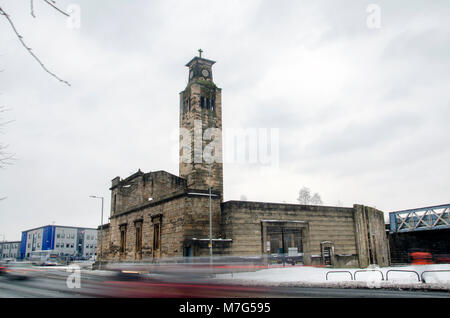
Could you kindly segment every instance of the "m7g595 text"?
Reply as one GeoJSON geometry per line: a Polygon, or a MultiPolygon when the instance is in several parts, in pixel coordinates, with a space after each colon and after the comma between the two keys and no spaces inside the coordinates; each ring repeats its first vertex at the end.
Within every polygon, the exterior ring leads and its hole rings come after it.
{"type": "Polygon", "coordinates": [[[256,312],[260,313],[263,312],[267,313],[270,312],[270,303],[245,303],[234,302],[230,303],[224,303],[223,306],[223,312],[226,313],[235,313],[239,312],[246,313],[252,313],[256,312]]]}

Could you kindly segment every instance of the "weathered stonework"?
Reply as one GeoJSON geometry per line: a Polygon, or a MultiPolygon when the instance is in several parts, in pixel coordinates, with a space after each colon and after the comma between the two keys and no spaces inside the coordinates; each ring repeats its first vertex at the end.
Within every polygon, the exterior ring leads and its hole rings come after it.
{"type": "Polygon", "coordinates": [[[209,228],[211,211],[213,250],[214,255],[234,255],[243,256],[268,255],[281,251],[285,253],[294,251],[301,254],[305,265],[322,265],[344,267],[365,267],[374,263],[383,266],[389,265],[388,246],[385,234],[383,212],[357,204],[350,208],[240,201],[223,202],[222,133],[214,136],[216,155],[220,160],[211,164],[197,157],[212,141],[202,139],[200,144],[195,142],[195,134],[203,136],[210,127],[222,131],[222,116],[221,91],[212,81],[212,61],[196,57],[187,64],[191,73],[187,88],[180,94],[180,127],[189,133],[191,141],[187,148],[180,148],[180,177],[164,171],[145,173],[139,171],[123,180],[118,177],[112,180],[110,223],[103,228],[103,259],[111,262],[124,261],[154,261],[166,257],[197,256],[209,255],[209,228]],[[186,154],[193,162],[185,162],[186,154]],[[211,185],[211,197],[209,191],[211,185]]]}
{"type": "Polygon", "coordinates": [[[209,190],[209,174],[211,174],[211,186],[213,190],[221,194],[223,193],[223,179],[222,130],[222,114],[221,91],[212,81],[212,72],[211,67],[214,62],[212,61],[194,58],[188,65],[193,76],[190,79],[187,87],[184,91],[180,93],[180,127],[189,133],[190,143],[188,147],[181,147],[183,144],[183,135],[180,136],[180,161],[179,168],[181,177],[187,179],[187,186],[192,189],[209,190]],[[210,165],[203,154],[212,154],[214,159],[210,165]],[[200,70],[206,70],[211,77],[204,77],[200,70]],[[207,150],[214,148],[213,152],[207,150]]]}
{"type": "Polygon", "coordinates": [[[295,221],[302,225],[303,230],[309,233],[303,241],[303,248],[305,264],[323,264],[322,246],[324,242],[332,243],[334,250],[334,264],[341,266],[358,266],[367,267],[369,250],[367,237],[369,229],[372,240],[372,250],[378,256],[372,259],[372,263],[384,266],[388,265],[388,257],[387,243],[384,231],[384,221],[382,212],[371,208],[356,205],[352,208],[331,207],[289,204],[236,201],[230,201],[222,203],[222,225],[224,237],[233,239],[233,244],[231,248],[231,254],[246,255],[255,255],[266,254],[263,227],[264,223],[271,222],[295,221]],[[360,219],[360,211],[365,208],[368,219],[364,220],[360,219]],[[363,226],[364,232],[359,228],[363,226]]]}

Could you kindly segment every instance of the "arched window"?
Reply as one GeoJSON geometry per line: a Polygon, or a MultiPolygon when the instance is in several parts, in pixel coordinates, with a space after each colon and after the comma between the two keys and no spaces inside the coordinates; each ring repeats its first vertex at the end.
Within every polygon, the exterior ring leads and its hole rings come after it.
{"type": "Polygon", "coordinates": [[[205,107],[205,99],[202,95],[200,98],[200,107],[203,108],[205,107]]]}

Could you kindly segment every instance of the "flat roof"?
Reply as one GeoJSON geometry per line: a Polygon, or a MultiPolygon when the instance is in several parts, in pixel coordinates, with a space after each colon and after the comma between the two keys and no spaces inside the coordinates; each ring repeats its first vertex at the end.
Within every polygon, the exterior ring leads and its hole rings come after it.
{"type": "Polygon", "coordinates": [[[38,227],[31,229],[22,231],[22,233],[25,232],[27,232],[43,228],[47,227],[64,228],[72,228],[76,229],[91,230],[97,230],[96,228],[80,227],[71,226],[55,225],[46,225],[38,227]]]}

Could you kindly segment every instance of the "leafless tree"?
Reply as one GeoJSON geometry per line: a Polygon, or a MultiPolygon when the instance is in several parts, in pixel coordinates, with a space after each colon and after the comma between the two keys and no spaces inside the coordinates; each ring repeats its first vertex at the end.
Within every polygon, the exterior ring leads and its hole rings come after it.
{"type": "MultiPolygon", "coordinates": [[[[6,165],[11,164],[14,159],[14,155],[10,153],[8,153],[6,149],[9,146],[0,142],[0,168],[2,168],[6,165]]],[[[0,106],[0,134],[4,133],[3,132],[3,127],[9,122],[4,121],[2,116],[4,112],[8,110],[4,107],[0,106]]]]}
{"type": "MultiPolygon", "coordinates": [[[[64,80],[59,77],[54,73],[48,69],[32,50],[25,42],[23,36],[21,35],[16,27],[10,14],[8,14],[0,5],[0,15],[6,19],[10,26],[12,30],[15,34],[22,45],[26,50],[37,62],[43,70],[59,81],[69,86],[70,86],[70,83],[64,80]]],[[[69,16],[69,15],[59,8],[54,0],[41,0],[47,4],[60,13],[69,16]]],[[[31,14],[34,17],[36,17],[34,10],[34,0],[30,0],[31,14]]]]}
{"type": "MultiPolygon", "coordinates": [[[[0,16],[3,16],[11,27],[12,31],[16,36],[21,44],[25,49],[34,59],[41,67],[43,70],[59,81],[69,86],[71,84],[65,80],[64,80],[48,69],[40,59],[25,42],[23,36],[19,32],[10,14],[6,12],[0,4],[0,16]]],[[[0,169],[14,161],[14,155],[6,151],[8,146],[0,141],[0,169]]],[[[69,15],[58,7],[55,0],[40,0],[42,1],[60,13],[69,17],[69,15]]],[[[36,17],[34,9],[34,0],[30,0],[30,12],[32,17],[35,18],[36,17]]],[[[4,122],[2,117],[0,116],[0,133],[2,132],[2,128],[8,123],[4,122]]],[[[0,114],[1,116],[7,109],[1,106],[0,107],[0,114]]],[[[6,198],[4,197],[0,197],[0,202],[6,198]]]]}
{"type": "MultiPolygon", "coordinates": [[[[0,168],[2,168],[7,165],[12,163],[14,160],[14,154],[7,152],[7,147],[9,146],[0,142],[0,168]]],[[[3,132],[3,128],[8,122],[4,121],[2,116],[5,111],[7,111],[7,109],[3,107],[0,106],[0,134],[4,133],[3,132]]],[[[0,197],[0,201],[1,201],[7,198],[5,197],[0,197]]]]}
{"type": "Polygon", "coordinates": [[[311,199],[310,202],[310,204],[315,205],[322,205],[323,203],[321,197],[318,193],[315,193],[311,199]]]}
{"type": "Polygon", "coordinates": [[[310,189],[306,187],[302,187],[302,188],[299,193],[299,197],[297,199],[300,204],[304,204],[305,205],[309,204],[309,203],[311,199],[311,193],[310,189]]]}
{"type": "MultiPolygon", "coordinates": [[[[26,50],[37,62],[42,68],[46,72],[61,82],[65,84],[70,86],[70,83],[62,79],[48,69],[38,57],[32,50],[25,42],[23,36],[19,32],[13,21],[11,15],[7,13],[0,4],[0,16],[4,17],[10,26],[14,34],[15,34],[22,45],[26,50]]],[[[11,154],[6,151],[7,145],[0,143],[0,168],[5,166],[13,161],[13,154],[11,154]]],[[[41,0],[47,4],[60,13],[68,16],[70,16],[58,7],[55,0],[41,0]]],[[[30,0],[30,9],[32,17],[36,17],[34,10],[34,0],[30,0]]],[[[6,123],[0,116],[0,132],[6,123]]],[[[0,107],[0,114],[4,113],[7,109],[3,107],[0,107]]]]}
{"type": "Polygon", "coordinates": [[[320,195],[317,193],[313,193],[315,194],[311,195],[311,190],[307,187],[302,187],[302,188],[299,192],[299,196],[297,200],[300,204],[307,205],[323,205],[323,202],[320,195]]]}

